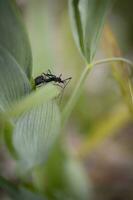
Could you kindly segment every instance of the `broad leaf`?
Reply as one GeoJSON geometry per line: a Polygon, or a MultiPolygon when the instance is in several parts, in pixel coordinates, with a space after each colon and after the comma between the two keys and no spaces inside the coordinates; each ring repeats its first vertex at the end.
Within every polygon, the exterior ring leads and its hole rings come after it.
{"type": "MultiPolygon", "coordinates": [[[[15,4],[15,1],[13,0],[0,0],[0,46],[3,46],[14,58],[19,65],[20,66],[21,66],[29,78],[31,77],[31,70],[32,60],[31,51],[25,28],[21,19],[19,11],[15,4]]],[[[10,67],[12,68],[12,64],[10,67]]]]}
{"type": "MultiPolygon", "coordinates": [[[[24,96],[30,93],[31,89],[30,83],[26,75],[16,62],[16,61],[12,56],[7,50],[0,46],[0,136],[3,132],[5,135],[7,143],[12,140],[12,135],[13,127],[12,123],[9,119],[9,115],[7,114],[6,116],[6,112],[11,106],[12,105],[20,101],[23,97],[24,96]]],[[[13,153],[13,148],[12,143],[11,141],[9,145],[10,147],[10,149],[13,153]]],[[[16,109],[15,106],[14,109],[16,109]]]]}
{"type": "Polygon", "coordinates": [[[16,124],[16,125],[13,136],[13,140],[14,146],[22,164],[23,164],[25,170],[35,166],[36,165],[43,163],[47,158],[49,152],[59,133],[60,123],[60,116],[58,108],[55,102],[54,101],[50,101],[50,102],[44,104],[40,106],[37,106],[31,110],[23,114],[17,119],[16,124]]]}
{"type": "MultiPolygon", "coordinates": [[[[9,118],[13,120],[11,121],[3,121],[2,125],[4,126],[5,124],[4,130],[5,140],[9,150],[15,158],[17,157],[16,154],[16,152],[12,143],[13,139],[12,140],[13,128],[15,127],[16,123],[16,121],[21,120],[21,116],[25,113],[36,107],[40,106],[43,104],[45,104],[50,101],[54,98],[58,96],[59,92],[59,91],[56,86],[49,84],[44,87],[42,87],[39,89],[31,93],[27,96],[26,97],[21,99],[18,103],[12,104],[10,108],[4,113],[6,118],[7,115],[8,117],[9,118]]],[[[27,130],[26,132],[26,127],[25,127],[25,133],[32,130],[28,129],[27,130]]],[[[18,135],[19,133],[19,124],[17,127],[18,135]]],[[[25,119],[28,120],[28,117],[25,119]]],[[[36,112],[38,112],[37,109],[36,112]]],[[[39,128],[38,131],[39,133],[39,128]]],[[[25,126],[25,124],[23,125],[25,126]]],[[[16,133],[17,135],[17,132],[16,133]]]]}
{"type": "Polygon", "coordinates": [[[93,59],[95,55],[97,47],[101,34],[105,20],[107,12],[113,2],[114,1],[108,0],[69,0],[69,8],[72,25],[72,29],[73,33],[76,43],[80,50],[83,56],[88,63],[92,62],[93,59]]]}
{"type": "Polygon", "coordinates": [[[20,99],[31,91],[31,87],[26,75],[16,62],[14,58],[9,54],[7,50],[0,46],[0,107],[1,107],[3,111],[8,109],[14,102],[18,102],[20,99]]]}
{"type": "Polygon", "coordinates": [[[43,104],[58,96],[60,91],[59,91],[57,87],[49,83],[44,87],[42,87],[36,90],[32,91],[29,95],[24,98],[20,99],[22,100],[17,103],[13,104],[9,110],[7,110],[6,114],[11,117],[14,118],[18,117],[23,113],[35,107],[36,106],[43,104]]]}

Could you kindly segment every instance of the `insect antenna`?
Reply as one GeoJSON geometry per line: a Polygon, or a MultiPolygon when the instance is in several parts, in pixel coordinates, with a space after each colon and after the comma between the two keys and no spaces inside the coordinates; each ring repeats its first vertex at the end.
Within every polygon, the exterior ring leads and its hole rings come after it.
{"type": "Polygon", "coordinates": [[[68,77],[70,78],[67,78],[63,80],[64,86],[59,85],[61,86],[59,87],[62,87],[62,91],[60,95],[60,102],[59,100],[60,104],[61,104],[64,93],[64,91],[69,82],[72,78],[73,77],[68,77]]]}
{"type": "Polygon", "coordinates": [[[62,74],[61,75],[60,73],[59,78],[61,78],[62,74]]]}
{"type": "Polygon", "coordinates": [[[66,82],[66,84],[64,84],[64,85],[63,89],[65,89],[65,88],[72,78],[73,77],[68,77],[70,78],[67,78],[63,80],[64,82],[65,83],[66,82]]]}
{"type": "Polygon", "coordinates": [[[52,74],[50,68],[49,70],[48,68],[47,73],[52,74]]]}

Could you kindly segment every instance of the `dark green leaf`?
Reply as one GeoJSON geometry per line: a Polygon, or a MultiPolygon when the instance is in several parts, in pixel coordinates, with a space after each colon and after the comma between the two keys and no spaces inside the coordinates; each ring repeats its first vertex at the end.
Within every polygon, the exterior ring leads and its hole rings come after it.
{"type": "MultiPolygon", "coordinates": [[[[42,197],[38,194],[37,194],[25,189],[26,188],[20,188],[19,193],[20,191],[19,196],[18,194],[16,200],[45,200],[47,199],[42,197]]],[[[14,200],[14,198],[12,199],[14,200]]]]}
{"type": "MultiPolygon", "coordinates": [[[[29,79],[31,76],[31,70],[32,60],[31,51],[25,28],[21,19],[20,14],[18,8],[17,8],[14,0],[0,0],[0,46],[4,47],[4,49],[10,53],[14,58],[18,64],[24,70],[28,77],[29,79]]],[[[13,67],[11,66],[10,66],[11,68],[13,67]]]]}
{"type": "Polygon", "coordinates": [[[97,47],[101,34],[105,20],[107,12],[111,6],[114,0],[69,0],[69,8],[72,25],[72,29],[73,33],[76,43],[80,50],[83,56],[88,63],[92,62],[93,59],[95,55],[97,47]]]}
{"type": "Polygon", "coordinates": [[[11,182],[7,180],[0,176],[0,188],[3,189],[4,189],[5,193],[6,191],[8,195],[14,200],[47,200],[43,198],[39,195],[30,191],[23,187],[19,187],[14,184],[11,182]]]}

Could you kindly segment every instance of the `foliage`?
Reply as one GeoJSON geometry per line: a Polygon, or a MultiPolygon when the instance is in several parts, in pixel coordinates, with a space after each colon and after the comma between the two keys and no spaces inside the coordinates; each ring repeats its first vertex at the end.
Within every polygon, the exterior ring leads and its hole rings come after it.
{"type": "MultiPolygon", "coordinates": [[[[72,199],[87,200],[91,195],[89,192],[89,185],[83,165],[73,157],[71,153],[66,152],[62,147],[62,137],[61,133],[65,131],[66,125],[73,110],[83,90],[84,84],[91,70],[97,65],[105,63],[114,63],[119,62],[119,65],[124,62],[124,67],[133,66],[132,62],[115,54],[110,56],[119,56],[96,61],[94,59],[103,30],[107,15],[114,2],[110,0],[95,0],[69,0],[69,12],[71,20],[72,31],[75,41],[84,60],[85,67],[69,99],[63,108],[61,115],[57,100],[62,93],[57,86],[50,83],[40,88],[36,88],[34,81],[32,69],[33,68],[31,50],[28,37],[20,15],[19,10],[14,1],[10,0],[1,0],[0,5],[0,95],[0,135],[2,141],[2,135],[7,148],[16,162],[18,173],[17,177],[21,183],[18,186],[12,182],[0,177],[0,188],[4,189],[12,199],[51,199],[72,199]],[[33,177],[31,182],[24,176],[33,177]],[[30,190],[25,183],[26,178],[26,183],[30,184],[30,190]],[[42,195],[37,195],[39,191],[42,195]]],[[[111,115],[105,127],[105,122],[100,121],[96,128],[93,129],[92,136],[88,134],[80,148],[77,154],[79,159],[82,154],[86,154],[98,144],[102,141],[117,128],[119,128],[123,123],[131,118],[128,111],[124,109],[124,117],[121,117],[121,112],[118,112],[113,121],[111,115]]],[[[132,115],[132,85],[127,71],[127,85],[121,84],[122,76],[119,74],[119,82],[121,90],[124,91],[124,95],[127,96],[126,102],[132,115]]],[[[118,74],[119,70],[113,69],[118,74]]]]}

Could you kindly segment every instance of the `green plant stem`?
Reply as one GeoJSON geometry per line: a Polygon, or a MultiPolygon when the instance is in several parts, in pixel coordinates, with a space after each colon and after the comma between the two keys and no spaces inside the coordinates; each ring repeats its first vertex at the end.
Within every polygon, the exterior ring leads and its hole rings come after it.
{"type": "Polygon", "coordinates": [[[131,100],[133,105],[133,91],[131,83],[132,82],[128,80],[128,84],[130,92],[131,100]]]}
{"type": "Polygon", "coordinates": [[[71,113],[74,107],[77,102],[77,101],[79,98],[82,91],[82,88],[87,77],[92,67],[92,64],[88,64],[85,68],[80,78],[80,79],[77,84],[73,93],[63,111],[62,118],[63,120],[63,124],[64,126],[71,113]]]}
{"type": "Polygon", "coordinates": [[[132,67],[133,67],[133,62],[127,59],[120,57],[113,57],[111,58],[107,58],[96,61],[91,65],[94,65],[92,66],[106,63],[115,62],[122,62],[127,64],[132,67]]]}
{"type": "MultiPolygon", "coordinates": [[[[107,58],[99,60],[93,63],[93,65],[97,65],[106,63],[115,62],[122,62],[128,65],[133,68],[133,62],[127,59],[120,57],[114,57],[110,58],[107,58]]],[[[131,102],[131,104],[129,100],[128,100],[127,104],[130,112],[131,112],[132,115],[133,113],[133,92],[132,85],[130,79],[130,77],[132,74],[133,73],[129,74],[128,85],[130,94],[131,102]]]]}
{"type": "MultiPolygon", "coordinates": [[[[62,117],[63,125],[65,125],[74,107],[78,100],[78,98],[79,98],[82,91],[82,88],[87,77],[89,73],[93,66],[102,64],[106,63],[115,62],[122,62],[127,64],[132,67],[133,67],[133,62],[130,61],[130,60],[120,57],[113,57],[111,58],[107,58],[99,60],[87,65],[84,70],[79,81],[78,82],[73,93],[65,107],[63,111],[62,117]]],[[[131,92],[131,89],[130,90],[131,92]]],[[[133,95],[132,96],[133,98],[133,95]]]]}

